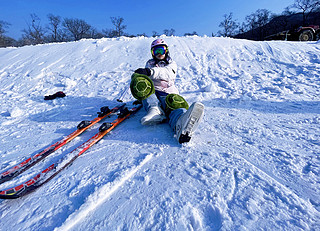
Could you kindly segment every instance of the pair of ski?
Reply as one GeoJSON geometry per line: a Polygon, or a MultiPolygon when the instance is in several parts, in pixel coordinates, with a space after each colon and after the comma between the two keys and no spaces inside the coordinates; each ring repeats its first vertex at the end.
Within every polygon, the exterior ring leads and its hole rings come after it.
{"type": "Polygon", "coordinates": [[[82,144],[56,162],[45,169],[29,180],[19,185],[2,191],[0,191],[0,199],[15,199],[31,192],[50,180],[69,165],[92,146],[100,140],[108,133],[123,121],[136,112],[143,106],[139,105],[129,109],[123,104],[110,109],[107,107],[102,107],[97,117],[90,121],[83,121],[78,125],[76,130],[64,138],[46,148],[42,151],[29,158],[5,171],[0,174],[0,184],[10,180],[30,168],[34,165],[60,148],[65,145],[91,127],[95,124],[107,117],[118,112],[117,118],[112,123],[104,123],[100,126],[99,131],[87,141],[82,144]]]}

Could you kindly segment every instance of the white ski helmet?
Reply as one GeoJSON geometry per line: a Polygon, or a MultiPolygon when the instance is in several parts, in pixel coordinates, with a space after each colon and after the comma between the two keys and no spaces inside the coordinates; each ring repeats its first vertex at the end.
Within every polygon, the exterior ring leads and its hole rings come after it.
{"type": "Polygon", "coordinates": [[[168,47],[167,43],[162,39],[157,39],[153,41],[151,45],[151,49],[156,46],[161,45],[166,45],[164,46],[168,47]]]}

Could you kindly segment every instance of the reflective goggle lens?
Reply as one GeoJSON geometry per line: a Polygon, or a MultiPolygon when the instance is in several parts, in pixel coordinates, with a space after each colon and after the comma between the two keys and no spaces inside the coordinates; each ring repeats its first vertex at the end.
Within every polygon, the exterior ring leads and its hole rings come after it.
{"type": "Polygon", "coordinates": [[[153,48],[152,47],[152,52],[153,56],[156,56],[160,54],[162,55],[166,54],[167,50],[167,47],[165,46],[158,46],[153,48]]]}

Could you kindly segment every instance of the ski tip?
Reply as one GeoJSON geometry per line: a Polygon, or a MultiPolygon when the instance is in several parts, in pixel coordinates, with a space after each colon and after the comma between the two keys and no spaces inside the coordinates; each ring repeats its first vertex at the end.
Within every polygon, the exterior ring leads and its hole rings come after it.
{"type": "Polygon", "coordinates": [[[24,185],[20,185],[13,188],[1,191],[0,192],[0,199],[16,199],[27,193],[28,193],[28,189],[27,191],[24,185]]]}
{"type": "Polygon", "coordinates": [[[0,194],[0,199],[16,199],[20,197],[19,195],[15,194],[0,194]]]}

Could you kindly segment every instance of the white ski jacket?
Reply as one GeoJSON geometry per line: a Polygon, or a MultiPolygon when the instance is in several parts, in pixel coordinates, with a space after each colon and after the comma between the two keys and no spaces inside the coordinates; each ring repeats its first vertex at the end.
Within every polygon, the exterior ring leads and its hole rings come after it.
{"type": "Polygon", "coordinates": [[[171,59],[170,58],[168,62],[162,61],[157,62],[153,59],[149,59],[151,60],[148,60],[145,67],[150,69],[151,70],[151,74],[150,78],[154,81],[155,90],[165,92],[169,94],[173,93],[178,94],[180,94],[179,93],[178,89],[174,85],[176,77],[177,70],[177,66],[176,62],[171,59]]]}

